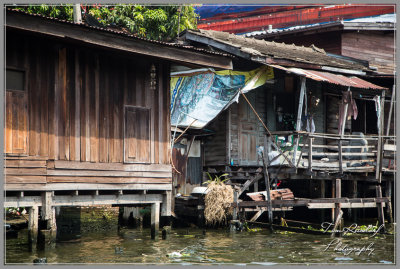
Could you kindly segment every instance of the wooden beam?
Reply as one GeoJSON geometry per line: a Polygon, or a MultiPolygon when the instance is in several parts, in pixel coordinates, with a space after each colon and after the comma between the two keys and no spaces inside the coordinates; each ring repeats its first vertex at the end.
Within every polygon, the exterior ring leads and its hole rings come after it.
{"type": "Polygon", "coordinates": [[[140,183],[130,184],[126,183],[116,184],[94,183],[48,183],[47,184],[35,183],[29,184],[25,183],[19,183],[15,184],[5,184],[5,190],[10,191],[18,191],[22,190],[27,191],[45,191],[78,190],[134,190],[172,190],[172,186],[171,183],[164,184],[166,183],[152,184],[148,183],[144,184],[140,183]]]}
{"type": "Polygon", "coordinates": [[[151,42],[135,37],[112,33],[108,31],[66,23],[55,21],[13,12],[7,11],[6,15],[7,21],[5,26],[9,29],[17,29],[59,38],[66,40],[82,42],[93,46],[119,50],[131,53],[146,55],[176,62],[191,64],[224,69],[232,69],[232,61],[229,57],[210,53],[201,53],[201,52],[171,45],[159,44],[155,42],[151,42]]]}
{"type": "Polygon", "coordinates": [[[245,182],[241,188],[238,193],[238,197],[254,183],[261,179],[263,177],[262,174],[259,173],[251,177],[245,182]]]}
{"type": "MultiPolygon", "coordinates": [[[[297,132],[301,130],[300,126],[301,122],[301,118],[303,109],[304,98],[306,91],[306,78],[302,76],[300,79],[301,79],[301,86],[299,100],[298,110],[297,114],[296,129],[297,132]]],[[[297,150],[299,142],[299,135],[298,133],[295,141],[295,145],[293,153],[293,158],[292,162],[296,165],[296,160],[297,150]]]]}
{"type": "Polygon", "coordinates": [[[259,209],[259,211],[248,221],[252,222],[256,221],[265,211],[264,209],[259,209]]]}
{"type": "Polygon", "coordinates": [[[310,174],[312,171],[312,160],[313,154],[312,150],[313,146],[313,138],[309,137],[308,158],[308,170],[310,174]]]}
{"type": "Polygon", "coordinates": [[[386,196],[389,200],[388,205],[386,208],[387,213],[388,217],[388,222],[393,224],[392,202],[391,204],[392,190],[392,182],[390,181],[386,181],[386,196]]]}
{"type": "MultiPolygon", "coordinates": [[[[379,202],[378,204],[377,202],[378,216],[378,220],[380,225],[385,225],[385,220],[383,207],[383,203],[379,202]]],[[[381,185],[378,184],[376,187],[376,194],[377,198],[381,198],[382,196],[382,192],[381,185]]],[[[383,231],[385,229],[384,227],[383,231]]]]}
{"type": "Polygon", "coordinates": [[[246,59],[250,60],[251,56],[247,53],[243,52],[239,47],[237,47],[224,43],[220,41],[188,32],[186,32],[184,36],[185,36],[185,39],[208,45],[226,52],[237,56],[246,59]]]}
{"type": "Polygon", "coordinates": [[[378,144],[377,153],[376,172],[376,178],[379,184],[382,180],[382,174],[383,154],[383,143],[384,145],[382,134],[383,136],[384,122],[384,113],[385,95],[385,91],[382,91],[381,100],[381,108],[379,124],[378,144]]]}
{"type": "Polygon", "coordinates": [[[270,229],[272,230],[273,218],[272,203],[270,189],[270,181],[268,171],[268,167],[266,163],[266,159],[269,157],[266,154],[267,146],[267,138],[268,137],[264,136],[264,143],[263,162],[263,169],[265,182],[265,186],[267,194],[267,198],[268,220],[270,225],[270,229]]]}
{"type": "Polygon", "coordinates": [[[395,85],[393,85],[392,92],[391,100],[390,105],[389,113],[387,123],[386,136],[389,136],[390,128],[391,119],[393,108],[394,101],[395,99],[395,95],[396,89],[395,85]]]}
{"type": "Polygon", "coordinates": [[[55,169],[60,169],[83,170],[87,170],[118,171],[144,172],[150,171],[155,172],[168,172],[172,173],[172,169],[170,164],[134,164],[112,163],[93,163],[89,162],[69,161],[65,161],[59,160],[61,161],[55,161],[54,164],[55,169]]]}

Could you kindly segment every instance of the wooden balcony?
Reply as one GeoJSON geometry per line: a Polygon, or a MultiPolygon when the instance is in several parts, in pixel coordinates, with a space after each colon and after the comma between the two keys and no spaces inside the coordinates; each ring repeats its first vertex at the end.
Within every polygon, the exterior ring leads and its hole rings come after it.
{"type": "Polygon", "coordinates": [[[331,173],[371,173],[375,172],[377,175],[381,173],[391,173],[395,172],[395,159],[396,145],[394,136],[362,135],[343,135],[319,133],[295,132],[289,132],[274,132],[272,136],[268,137],[266,145],[268,157],[268,167],[278,167],[276,166],[290,167],[298,169],[306,169],[310,171],[323,171],[331,173]]]}

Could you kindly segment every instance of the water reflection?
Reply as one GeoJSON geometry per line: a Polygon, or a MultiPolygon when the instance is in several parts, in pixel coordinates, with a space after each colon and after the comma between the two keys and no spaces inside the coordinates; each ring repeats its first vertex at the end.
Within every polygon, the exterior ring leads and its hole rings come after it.
{"type": "Polygon", "coordinates": [[[35,258],[46,257],[48,263],[69,264],[117,263],[126,264],[138,263],[143,264],[165,264],[178,263],[184,265],[206,263],[252,264],[261,265],[284,264],[366,263],[385,264],[394,262],[394,236],[378,235],[372,238],[367,236],[359,235],[348,236],[340,239],[341,247],[361,248],[373,244],[373,250],[369,256],[367,252],[362,252],[358,255],[354,252],[346,255],[332,246],[327,248],[333,239],[328,236],[321,236],[297,234],[272,233],[266,230],[255,232],[230,233],[225,230],[208,230],[204,235],[201,229],[173,229],[168,240],[151,240],[149,229],[127,229],[119,232],[115,231],[104,233],[99,232],[85,233],[78,237],[64,238],[56,244],[55,248],[49,250],[30,252],[27,243],[27,230],[21,230],[17,239],[6,239],[6,263],[31,263],[35,258]]]}

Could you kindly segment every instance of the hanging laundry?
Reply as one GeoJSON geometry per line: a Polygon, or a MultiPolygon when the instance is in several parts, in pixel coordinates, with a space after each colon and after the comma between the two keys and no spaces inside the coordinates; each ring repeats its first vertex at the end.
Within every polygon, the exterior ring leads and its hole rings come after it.
{"type": "Polygon", "coordinates": [[[338,125],[339,135],[342,131],[342,128],[346,128],[342,125],[346,124],[343,121],[343,115],[345,112],[346,103],[348,105],[346,119],[351,119],[352,116],[355,121],[357,119],[358,113],[358,109],[355,101],[352,97],[352,92],[350,91],[345,91],[347,92],[343,92],[342,99],[342,100],[339,106],[339,127],[338,125]]]}
{"type": "Polygon", "coordinates": [[[375,107],[377,118],[377,125],[378,133],[380,133],[380,123],[381,107],[381,99],[379,95],[378,95],[373,98],[373,99],[375,102],[375,107]]]}
{"type": "Polygon", "coordinates": [[[313,118],[313,116],[309,116],[307,121],[306,130],[307,132],[314,133],[315,131],[315,126],[313,118]]]}

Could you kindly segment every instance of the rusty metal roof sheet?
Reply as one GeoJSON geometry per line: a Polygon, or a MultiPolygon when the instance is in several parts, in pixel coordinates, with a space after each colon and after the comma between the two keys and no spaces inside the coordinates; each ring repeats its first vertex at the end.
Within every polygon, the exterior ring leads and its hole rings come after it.
{"type": "Polygon", "coordinates": [[[210,30],[188,30],[187,32],[194,35],[216,41],[234,48],[238,49],[244,53],[246,53],[255,57],[270,57],[276,59],[290,60],[296,62],[310,64],[320,66],[327,66],[345,69],[358,70],[369,70],[368,68],[358,63],[337,58],[327,55],[323,49],[313,46],[307,47],[270,41],[266,41],[227,33],[228,32],[221,32],[210,30]]]}
{"type": "Polygon", "coordinates": [[[313,80],[326,82],[347,87],[351,87],[365,89],[383,90],[387,90],[387,88],[381,87],[354,76],[348,77],[342,75],[312,70],[308,70],[299,68],[288,68],[278,65],[269,65],[269,66],[283,70],[287,72],[293,73],[313,80]]]}
{"type": "Polygon", "coordinates": [[[177,43],[171,43],[144,38],[136,35],[125,32],[121,30],[120,31],[113,29],[105,27],[104,28],[93,26],[83,23],[76,23],[72,21],[69,21],[51,17],[49,17],[39,14],[32,14],[22,10],[17,9],[7,8],[7,12],[13,12],[22,14],[30,16],[39,17],[44,19],[67,24],[75,25],[86,28],[107,32],[122,36],[129,37],[135,39],[158,44],[190,50],[209,54],[218,55],[229,57],[233,57],[231,54],[214,51],[209,50],[188,45],[185,45],[177,43]]]}

